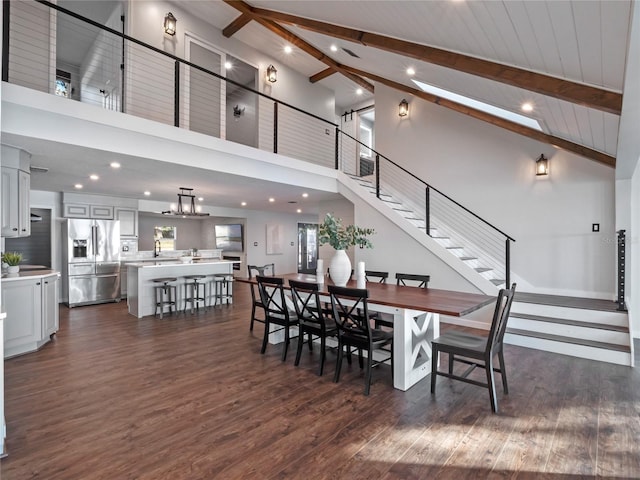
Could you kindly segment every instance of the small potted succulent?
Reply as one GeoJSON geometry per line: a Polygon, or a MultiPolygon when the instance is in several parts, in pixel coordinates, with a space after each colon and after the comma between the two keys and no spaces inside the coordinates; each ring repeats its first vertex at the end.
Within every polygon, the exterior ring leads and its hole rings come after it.
{"type": "Polygon", "coordinates": [[[7,273],[19,273],[19,264],[22,260],[22,254],[17,252],[6,252],[2,254],[2,263],[7,266],[7,273]]]}

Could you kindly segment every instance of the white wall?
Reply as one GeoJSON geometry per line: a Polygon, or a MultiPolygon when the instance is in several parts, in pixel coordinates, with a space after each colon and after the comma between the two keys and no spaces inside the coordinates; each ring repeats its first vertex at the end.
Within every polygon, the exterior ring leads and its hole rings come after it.
{"type": "Polygon", "coordinates": [[[376,146],[379,151],[453,198],[517,240],[512,249],[512,271],[532,285],[532,290],[544,293],[569,294],[614,299],[615,253],[614,170],[591,161],[418,99],[410,99],[410,115],[402,120],[397,116],[398,103],[405,95],[382,85],[376,85],[376,146]],[[534,171],[535,160],[543,152],[550,160],[550,175],[546,178],[536,178],[534,171]],[[592,222],[600,224],[600,233],[591,233],[592,222]]]}

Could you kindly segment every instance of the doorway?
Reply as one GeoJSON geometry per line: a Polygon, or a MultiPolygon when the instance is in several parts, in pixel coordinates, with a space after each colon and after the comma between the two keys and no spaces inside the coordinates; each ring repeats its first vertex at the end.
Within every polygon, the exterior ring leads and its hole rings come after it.
{"type": "Polygon", "coordinates": [[[298,225],[298,273],[310,274],[314,274],[317,268],[318,250],[318,244],[317,240],[318,234],[318,224],[300,223],[298,225]]]}

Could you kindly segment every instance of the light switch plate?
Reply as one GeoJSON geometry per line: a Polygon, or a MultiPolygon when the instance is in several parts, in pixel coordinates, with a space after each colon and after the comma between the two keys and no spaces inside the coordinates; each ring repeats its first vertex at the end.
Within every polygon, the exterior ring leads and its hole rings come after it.
{"type": "Polygon", "coordinates": [[[592,226],[592,232],[598,232],[600,231],[600,227],[599,223],[593,223],[592,226]]]}

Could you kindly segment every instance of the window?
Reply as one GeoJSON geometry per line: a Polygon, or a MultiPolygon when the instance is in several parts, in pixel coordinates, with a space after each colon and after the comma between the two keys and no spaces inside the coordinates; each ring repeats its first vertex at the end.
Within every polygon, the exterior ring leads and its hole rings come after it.
{"type": "Polygon", "coordinates": [[[160,247],[161,251],[165,251],[176,250],[176,226],[154,226],[154,240],[160,242],[160,247]]]}
{"type": "Polygon", "coordinates": [[[70,98],[72,93],[71,82],[71,74],[65,71],[57,69],[56,71],[55,90],[55,95],[60,96],[67,98],[70,98]]]}
{"type": "Polygon", "coordinates": [[[360,145],[360,156],[362,157],[371,158],[372,152],[370,148],[366,148],[372,146],[372,129],[364,125],[360,125],[360,141],[365,145],[360,145]],[[367,147],[363,146],[366,145],[367,147]]]}

